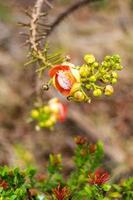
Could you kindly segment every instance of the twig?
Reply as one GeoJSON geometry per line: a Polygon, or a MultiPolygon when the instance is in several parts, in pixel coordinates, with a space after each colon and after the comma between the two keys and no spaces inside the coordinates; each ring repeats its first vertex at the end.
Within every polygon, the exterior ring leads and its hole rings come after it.
{"type": "Polygon", "coordinates": [[[81,8],[81,7],[86,5],[90,3],[93,3],[103,1],[101,0],[79,0],[79,1],[75,3],[71,6],[69,7],[63,12],[59,15],[51,25],[50,27],[52,28],[48,31],[47,36],[49,36],[58,25],[67,17],[72,13],[81,8]]]}

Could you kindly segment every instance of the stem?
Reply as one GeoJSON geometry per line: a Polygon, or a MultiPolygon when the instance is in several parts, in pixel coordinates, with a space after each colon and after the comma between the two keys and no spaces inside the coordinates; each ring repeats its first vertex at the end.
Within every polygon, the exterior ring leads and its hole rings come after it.
{"type": "Polygon", "coordinates": [[[71,6],[66,9],[66,10],[59,15],[51,25],[51,29],[48,31],[47,36],[49,36],[58,25],[69,15],[74,12],[78,9],[82,8],[81,7],[86,5],[90,3],[99,2],[103,0],[79,0],[79,1],[75,3],[71,6]]]}

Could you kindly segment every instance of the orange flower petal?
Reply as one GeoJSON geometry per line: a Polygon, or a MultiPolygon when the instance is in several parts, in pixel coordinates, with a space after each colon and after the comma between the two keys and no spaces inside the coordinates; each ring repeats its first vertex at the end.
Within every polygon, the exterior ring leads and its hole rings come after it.
{"type": "Polygon", "coordinates": [[[58,71],[62,70],[63,71],[70,70],[70,67],[65,65],[57,65],[55,66],[49,70],[49,76],[51,77],[55,76],[58,71]]]}

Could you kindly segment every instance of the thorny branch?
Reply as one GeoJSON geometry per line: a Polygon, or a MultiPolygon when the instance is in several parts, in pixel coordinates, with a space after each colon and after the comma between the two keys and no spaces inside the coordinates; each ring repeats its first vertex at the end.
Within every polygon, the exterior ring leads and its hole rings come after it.
{"type": "Polygon", "coordinates": [[[49,36],[58,25],[67,17],[72,13],[84,6],[85,6],[90,3],[93,3],[103,1],[101,0],[79,0],[79,1],[75,3],[71,6],[69,7],[63,12],[59,15],[51,25],[51,28],[48,32],[47,36],[49,36]]]}

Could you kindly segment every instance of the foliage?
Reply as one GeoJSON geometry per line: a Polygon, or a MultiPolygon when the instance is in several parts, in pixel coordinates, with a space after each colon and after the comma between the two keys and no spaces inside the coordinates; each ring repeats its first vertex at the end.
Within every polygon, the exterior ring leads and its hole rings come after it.
{"type": "Polygon", "coordinates": [[[91,144],[87,142],[86,138],[79,136],[75,139],[76,145],[74,160],[75,166],[73,171],[72,171],[67,179],[64,179],[62,172],[63,167],[62,164],[62,158],[60,154],[55,155],[53,154],[50,155],[47,171],[45,169],[45,173],[37,173],[35,169],[29,167],[25,170],[21,170],[17,168],[12,169],[7,167],[0,167],[0,199],[3,200],[66,200],[82,200],[80,199],[89,200],[111,200],[116,199],[125,200],[129,200],[133,198],[133,178],[126,180],[120,181],[120,183],[116,184],[107,183],[110,177],[109,173],[101,168],[101,163],[103,156],[103,145],[100,141],[96,144],[91,144]]]}

